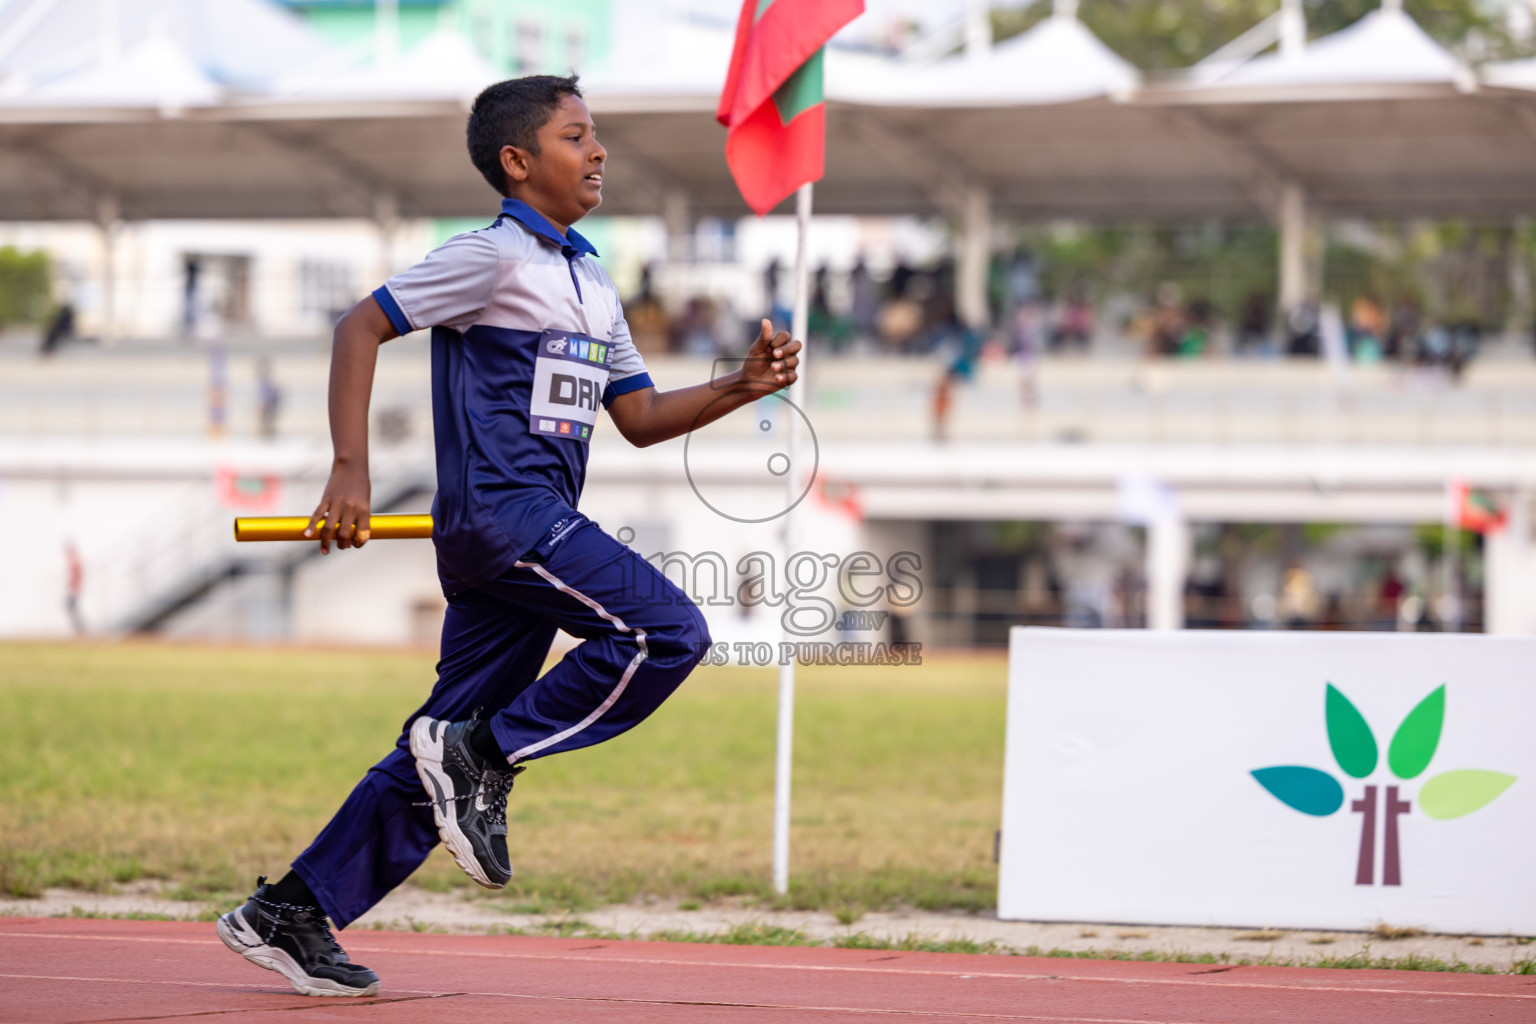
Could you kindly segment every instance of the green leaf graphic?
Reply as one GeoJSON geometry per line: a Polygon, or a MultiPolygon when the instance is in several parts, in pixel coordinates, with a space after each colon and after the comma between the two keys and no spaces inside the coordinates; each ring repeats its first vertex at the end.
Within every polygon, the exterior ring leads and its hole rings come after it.
{"type": "Polygon", "coordinates": [[[1378,751],[1374,737],[1364,718],[1346,696],[1330,683],[1327,687],[1326,700],[1326,722],[1330,744],[1337,763],[1346,774],[1356,778],[1363,778],[1371,774],[1377,765],[1378,751]]]}
{"type": "Polygon", "coordinates": [[[1446,686],[1441,685],[1416,706],[1405,718],[1397,730],[1389,746],[1388,763],[1393,773],[1401,779],[1414,779],[1427,768],[1437,748],[1443,724],[1446,686]]]}
{"type": "Polygon", "coordinates": [[[1313,768],[1300,766],[1277,766],[1253,770],[1251,773],[1260,784],[1279,800],[1296,810],[1313,816],[1327,816],[1338,810],[1344,801],[1344,792],[1340,783],[1328,773],[1313,768]]]}
{"type": "Polygon", "coordinates": [[[1472,812],[1488,804],[1503,792],[1516,780],[1515,776],[1497,772],[1481,770],[1459,770],[1440,774],[1429,779],[1420,789],[1418,797],[1421,810],[1429,817],[1439,820],[1453,819],[1472,812]]]}

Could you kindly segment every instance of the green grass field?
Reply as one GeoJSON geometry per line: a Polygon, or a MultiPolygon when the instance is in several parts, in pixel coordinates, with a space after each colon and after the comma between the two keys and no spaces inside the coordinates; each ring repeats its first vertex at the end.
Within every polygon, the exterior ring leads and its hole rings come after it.
{"type": "MultiPolygon", "coordinates": [[[[368,766],[382,756],[433,680],[433,659],[425,655],[166,646],[0,644],[0,891],[24,896],[58,884],[97,890],[141,878],[169,879],[179,895],[224,903],[247,894],[257,873],[279,874],[324,823],[368,766]]],[[[998,822],[1003,749],[1005,662],[1000,656],[929,658],[923,667],[802,669],[799,674],[792,871],[789,905],[851,911],[904,904],[925,908],[985,908],[994,904],[993,834],[998,822]]],[[[608,744],[535,762],[520,780],[508,806],[515,879],[501,899],[521,910],[577,908],[649,894],[697,899],[736,895],[773,903],[769,886],[776,680],[774,669],[701,668],[648,723],[608,744]]],[[[413,878],[420,886],[478,891],[439,850],[413,878]]]]}

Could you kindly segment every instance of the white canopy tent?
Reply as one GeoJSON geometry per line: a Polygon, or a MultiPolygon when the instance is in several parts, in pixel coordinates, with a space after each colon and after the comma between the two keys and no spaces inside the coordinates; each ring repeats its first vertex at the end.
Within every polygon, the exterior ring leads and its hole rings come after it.
{"type": "MultiPolygon", "coordinates": [[[[1173,79],[1145,82],[1064,9],[1014,40],[920,66],[836,45],[827,54],[827,178],[817,186],[817,211],[836,214],[941,214],[962,225],[966,316],[980,316],[981,275],[993,223],[1000,218],[1159,219],[1274,217],[1286,230],[1286,301],[1306,298],[1304,229],[1311,213],[1376,216],[1470,214],[1513,217],[1536,209],[1536,93],[1516,88],[1469,89],[1468,72],[1395,7],[1326,38],[1173,79]]],[[[365,217],[387,230],[401,217],[483,215],[495,201],[462,153],[467,99],[493,74],[459,37],[437,35],[380,69],[332,49],[297,18],[257,0],[15,0],[0,9],[0,219],[87,219],[107,226],[120,218],[365,217]]],[[[661,20],[628,38],[607,67],[585,77],[589,99],[612,157],[604,213],[661,214],[680,236],[697,217],[745,214],[723,158],[724,132],[712,118],[731,45],[730,25],[661,20]]],[[[1484,77],[1514,84],[1520,68],[1510,65],[1484,77]]]]}
{"type": "MultiPolygon", "coordinates": [[[[997,216],[1105,219],[1265,216],[1274,213],[1278,179],[1298,180],[1321,210],[1363,214],[1512,213],[1531,209],[1536,192],[1526,170],[1534,153],[1519,123],[1525,95],[1466,93],[1463,69],[1399,11],[1382,11],[1296,55],[1255,57],[1208,83],[1145,82],[1074,19],[1059,14],[981,57],[962,54],[922,67],[835,47],[828,53],[828,173],[817,200],[824,213],[963,213],[967,189],[983,188],[997,216]]],[[[466,99],[493,74],[458,36],[435,36],[381,71],[331,51],[299,22],[254,0],[205,5],[185,0],[141,0],[168,15],[157,38],[148,19],[137,18],[117,60],[160,66],[102,103],[113,65],[80,56],[110,50],[85,32],[72,73],[38,78],[36,54],[65,23],[100,10],[104,0],[16,0],[0,10],[0,63],[0,218],[95,218],[95,193],[113,193],[125,217],[370,216],[386,194],[402,216],[469,216],[487,208],[483,185],[461,154],[466,99]],[[276,60],[263,79],[188,27],[216,9],[215,36],[282,35],[266,52],[302,58],[276,60]]],[[[620,50],[610,66],[586,77],[590,101],[614,157],[604,212],[659,213],[686,200],[686,217],[739,215],[744,210],[722,159],[723,132],[711,116],[731,45],[728,26],[668,21],[620,50]]]]}
{"type": "Polygon", "coordinates": [[[1397,5],[1388,4],[1363,16],[1359,21],[1327,37],[1232,65],[1215,76],[1201,76],[1191,85],[1200,93],[1202,102],[1320,101],[1396,98],[1443,94],[1447,90],[1470,92],[1477,83],[1472,71],[1432,38],[1397,5]]]}
{"type": "Polygon", "coordinates": [[[438,30],[401,55],[383,64],[365,63],[343,68],[307,65],[274,82],[267,96],[279,103],[323,104],[341,102],[451,104],[467,107],[481,90],[502,77],[462,34],[447,30],[438,30]]]}
{"type": "Polygon", "coordinates": [[[100,110],[141,108],[159,113],[162,117],[173,118],[189,108],[211,106],[223,98],[225,90],[207,75],[175,41],[166,35],[153,35],[146,38],[127,53],[77,73],[40,84],[27,94],[29,101],[41,109],[55,104],[60,111],[90,109],[100,110]]]}
{"type": "Polygon", "coordinates": [[[994,107],[1059,104],[1111,97],[1128,97],[1140,86],[1141,76],[1137,69],[1111,50],[1071,14],[1057,13],[1017,36],[979,52],[963,52],[927,66],[906,70],[893,69],[874,82],[851,75],[845,65],[830,77],[829,95],[844,102],[919,107],[994,107]]]}
{"type": "MultiPolygon", "coordinates": [[[[1521,128],[1521,113],[1493,99],[1478,95],[1474,72],[1422,31],[1395,0],[1390,0],[1351,26],[1309,44],[1295,28],[1276,53],[1204,68],[1142,89],[1132,102],[1159,106],[1217,138],[1250,167],[1254,194],[1278,223],[1281,233],[1280,304],[1289,309],[1314,298],[1321,265],[1314,219],[1323,212],[1373,216],[1511,213],[1529,209],[1536,198],[1519,169],[1536,156],[1536,134],[1521,128]]],[[[1289,13],[1300,23],[1300,5],[1293,2],[1289,13]]]]}
{"type": "Polygon", "coordinates": [[[1478,69],[1478,75],[1482,89],[1507,90],[1518,92],[1536,91],[1536,58],[1489,63],[1478,69]]]}
{"type": "Polygon", "coordinates": [[[336,51],[312,32],[300,19],[262,0],[12,0],[0,6],[0,95],[15,96],[61,79],[109,66],[118,58],[159,36],[169,40],[211,79],[232,92],[256,93],[269,88],[275,80],[297,68],[335,63],[336,51]]]}

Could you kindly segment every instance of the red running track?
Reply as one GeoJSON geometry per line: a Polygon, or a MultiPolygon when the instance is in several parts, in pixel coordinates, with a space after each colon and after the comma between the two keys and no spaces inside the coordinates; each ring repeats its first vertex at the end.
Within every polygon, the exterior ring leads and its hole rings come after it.
{"type": "Polygon", "coordinates": [[[1536,1021],[1536,977],[1100,961],[787,947],[755,947],[534,937],[358,932],[345,936],[348,952],[380,974],[384,991],[372,1000],[297,997],[279,975],[258,969],[225,949],[209,924],[20,918],[0,919],[0,1020],[3,1024],[157,1020],[214,1015],[222,1022],[399,1022],[593,1024],[628,1022],[779,1024],[876,1021],[1032,1021],[1062,1024],[1292,1024],[1429,1024],[1536,1021]]]}

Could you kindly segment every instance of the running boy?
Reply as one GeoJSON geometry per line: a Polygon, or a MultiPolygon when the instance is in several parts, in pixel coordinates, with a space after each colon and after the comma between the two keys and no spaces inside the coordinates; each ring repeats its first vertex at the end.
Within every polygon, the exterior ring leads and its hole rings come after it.
{"type": "Polygon", "coordinates": [[[436,685],[389,755],[370,770],[327,826],[276,884],[261,878],[251,900],[218,920],[217,933],[230,949],[286,977],[302,995],[361,996],[380,990],[375,972],[349,962],[326,922],[345,927],[407,878],[441,839],[461,867],[480,885],[500,889],[511,876],[504,805],[515,778],[529,761],[611,739],[649,716],[685,678],[710,644],[705,623],[692,603],[649,564],[576,511],[600,401],[621,435],[639,447],[675,437],[794,382],[800,345],[765,321],[740,370],[707,384],[665,393],[656,391],[631,340],[614,285],[593,259],[595,249],[570,226],[600,204],[606,156],[574,77],[530,76],[487,87],[474,103],[466,129],[471,160],[504,201],[492,226],[453,238],[349,310],[335,329],[329,403],[335,463],[306,535],[318,535],[321,551],[365,545],[369,535],[368,406],[379,344],[416,329],[432,330],[432,388],[438,487],[433,506],[435,548],[447,606],[436,685]],[[538,676],[557,628],[583,639],[555,667],[538,676]]]}

